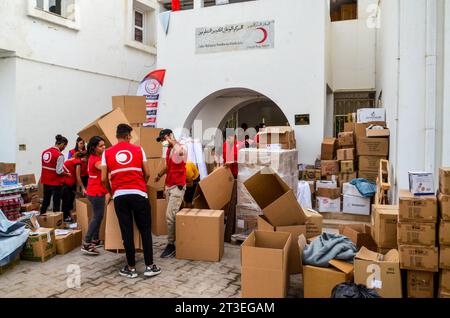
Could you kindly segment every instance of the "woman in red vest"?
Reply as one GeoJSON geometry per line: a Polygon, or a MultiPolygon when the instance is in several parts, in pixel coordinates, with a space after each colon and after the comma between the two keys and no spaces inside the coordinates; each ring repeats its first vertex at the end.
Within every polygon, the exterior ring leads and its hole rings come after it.
{"type": "Polygon", "coordinates": [[[52,198],[53,196],[53,211],[56,212],[60,211],[61,207],[61,194],[63,181],[63,177],[69,175],[63,170],[64,162],[64,156],[62,153],[67,146],[68,142],[67,138],[57,134],[55,146],[47,149],[41,155],[42,166],[41,179],[41,183],[43,187],[44,196],[40,212],[40,214],[45,214],[50,204],[52,198]]]}
{"type": "Polygon", "coordinates": [[[64,223],[72,223],[73,221],[70,213],[73,209],[73,205],[75,197],[76,190],[76,186],[82,186],[81,180],[77,172],[79,173],[81,165],[81,160],[87,155],[83,152],[77,152],[74,157],[65,161],[64,166],[64,171],[70,175],[63,178],[62,197],[62,211],[64,214],[64,223]]]}
{"type": "Polygon", "coordinates": [[[105,204],[108,199],[107,196],[108,190],[103,186],[101,178],[101,164],[102,156],[105,150],[105,144],[104,139],[98,136],[93,136],[89,142],[88,147],[88,156],[89,154],[88,167],[89,179],[87,188],[85,193],[93,208],[93,216],[88,228],[81,251],[90,255],[99,255],[99,252],[95,248],[103,246],[102,242],[100,241],[99,234],[100,229],[104,216],[105,204]]]}
{"type": "MultiPolygon", "coordinates": [[[[83,186],[82,189],[82,193],[84,189],[86,187],[87,187],[89,176],[87,170],[88,163],[87,162],[87,156],[82,156],[81,161],[80,172],[77,172],[77,183],[81,182],[83,186]]],[[[81,152],[86,154],[86,150],[85,141],[80,137],[78,137],[76,143],[75,147],[69,151],[68,158],[68,159],[75,158],[76,153],[77,153],[81,152]]]]}

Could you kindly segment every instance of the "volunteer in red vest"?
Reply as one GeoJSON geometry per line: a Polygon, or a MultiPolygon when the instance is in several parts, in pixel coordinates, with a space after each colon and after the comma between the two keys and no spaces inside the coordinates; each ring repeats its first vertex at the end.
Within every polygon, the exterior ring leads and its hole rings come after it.
{"type": "Polygon", "coordinates": [[[100,255],[98,248],[103,246],[103,242],[101,242],[99,234],[104,215],[105,206],[110,197],[107,190],[102,183],[102,168],[101,166],[102,156],[105,150],[105,143],[103,137],[95,136],[90,139],[88,146],[88,167],[89,179],[87,189],[82,193],[87,196],[87,197],[91,204],[93,212],[93,216],[89,224],[87,232],[85,236],[81,251],[86,254],[91,255],[100,255]]]}
{"type": "Polygon", "coordinates": [[[53,197],[53,211],[57,212],[61,210],[61,196],[63,180],[63,177],[67,175],[64,171],[63,167],[64,165],[64,156],[62,153],[67,146],[68,142],[67,138],[57,134],[55,146],[43,151],[41,158],[42,163],[41,182],[43,188],[44,196],[40,212],[40,214],[45,214],[53,197]]]}
{"type": "Polygon", "coordinates": [[[166,213],[166,218],[168,229],[168,243],[165,249],[161,255],[161,258],[168,258],[175,255],[175,228],[176,215],[179,211],[186,191],[186,173],[187,151],[186,147],[178,143],[174,137],[173,132],[169,129],[163,129],[156,141],[164,143],[168,146],[166,157],[166,167],[161,171],[158,174],[155,181],[158,182],[162,176],[166,175],[166,195],[168,202],[166,213]]]}
{"type": "Polygon", "coordinates": [[[244,147],[243,143],[238,141],[236,136],[234,132],[228,135],[223,145],[223,160],[225,167],[229,167],[235,179],[237,179],[238,173],[238,150],[244,147]]]}
{"type": "Polygon", "coordinates": [[[144,151],[141,147],[130,144],[131,138],[132,127],[126,124],[120,124],[117,128],[116,136],[118,141],[116,145],[106,150],[102,158],[102,181],[104,185],[112,195],[124,245],[128,264],[119,272],[122,277],[135,278],[139,275],[136,270],[135,251],[133,227],[133,218],[141,235],[144,255],[145,267],[144,276],[151,277],[161,274],[161,269],[153,263],[153,246],[151,230],[151,214],[149,202],[147,194],[147,182],[149,175],[146,156],[144,151]],[[108,173],[110,177],[110,183],[108,177],[108,173]]]}
{"type": "Polygon", "coordinates": [[[81,158],[85,157],[85,152],[77,152],[75,156],[70,159],[66,160],[64,164],[64,170],[68,175],[63,178],[62,197],[62,211],[64,214],[64,223],[72,223],[73,221],[70,213],[73,209],[77,184],[82,187],[81,180],[77,180],[77,170],[81,165],[81,158]]]}
{"type": "MultiPolygon", "coordinates": [[[[81,171],[79,176],[77,176],[77,183],[79,183],[80,178],[83,185],[83,188],[87,187],[89,176],[88,177],[87,166],[88,166],[87,161],[87,156],[83,156],[82,160],[81,161],[81,171]]],[[[85,153],[86,153],[86,149],[85,142],[81,137],[78,137],[76,143],[75,147],[69,151],[68,158],[69,159],[74,158],[76,153],[80,152],[85,153]]]]}

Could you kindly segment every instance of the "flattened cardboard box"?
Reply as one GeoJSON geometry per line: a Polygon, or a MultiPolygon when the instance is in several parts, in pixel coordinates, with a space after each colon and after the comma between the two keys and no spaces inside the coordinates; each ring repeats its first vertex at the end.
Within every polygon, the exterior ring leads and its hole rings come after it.
{"type": "Polygon", "coordinates": [[[385,156],[360,156],[358,157],[359,165],[359,169],[365,171],[373,171],[378,173],[379,170],[380,160],[384,160],[388,158],[385,156]]]}
{"type": "Polygon", "coordinates": [[[254,231],[248,237],[241,246],[241,293],[243,298],[282,298],[286,297],[289,282],[288,277],[288,259],[289,247],[292,239],[290,233],[280,232],[274,232],[254,231]]]}
{"type": "Polygon", "coordinates": [[[389,138],[373,138],[361,137],[357,139],[357,152],[358,156],[388,156],[389,148],[389,138]]]}
{"type": "Polygon", "coordinates": [[[354,279],[356,284],[361,284],[371,289],[375,289],[380,296],[384,298],[402,298],[402,288],[399,255],[398,251],[394,249],[390,250],[386,255],[379,254],[364,247],[362,247],[360,251],[356,254],[354,264],[354,279]]]}
{"type": "Polygon", "coordinates": [[[434,298],[434,277],[435,273],[431,272],[419,271],[407,271],[407,292],[408,298],[434,298]]]}
{"type": "Polygon", "coordinates": [[[272,225],[277,226],[302,225],[306,223],[306,217],[292,190],[277,174],[269,169],[265,169],[257,173],[246,181],[244,183],[245,187],[256,202],[272,225]]]}
{"type": "Polygon", "coordinates": [[[331,294],[334,287],[342,283],[353,280],[353,265],[351,264],[336,260],[333,260],[328,263],[332,266],[328,268],[306,265],[303,266],[304,298],[331,298],[331,294]]]}
{"type": "Polygon", "coordinates": [[[450,195],[445,195],[441,193],[439,193],[438,196],[439,210],[441,218],[445,220],[449,220],[450,222],[450,195]]]}
{"type": "Polygon", "coordinates": [[[407,190],[399,190],[399,208],[400,206],[399,215],[399,222],[407,222],[411,221],[422,222],[437,223],[437,203],[436,196],[414,196],[407,190]]]}
{"type": "Polygon", "coordinates": [[[235,181],[230,169],[222,167],[215,170],[208,176],[199,182],[194,197],[194,208],[199,209],[203,209],[222,210],[230,202],[235,181]]]}
{"type": "Polygon", "coordinates": [[[450,222],[448,221],[441,220],[440,222],[439,229],[439,243],[442,245],[450,245],[450,222]]]}
{"type": "Polygon", "coordinates": [[[56,255],[55,230],[46,228],[40,228],[35,231],[30,233],[29,237],[23,249],[21,256],[22,259],[25,260],[37,262],[45,262],[52,258],[52,257],[56,255]]]}
{"type": "Polygon", "coordinates": [[[439,173],[439,189],[442,194],[450,195],[450,167],[448,168],[440,168],[439,173]]]}
{"type": "Polygon", "coordinates": [[[156,236],[168,235],[168,230],[166,218],[167,203],[168,203],[163,190],[157,189],[147,186],[147,191],[151,208],[151,217],[152,223],[151,225],[152,233],[156,236]]]}
{"type": "Polygon", "coordinates": [[[219,262],[223,256],[224,250],[224,211],[220,210],[185,209],[177,213],[176,218],[176,258],[181,259],[203,261],[219,262]]]}
{"type": "Polygon", "coordinates": [[[399,210],[399,206],[389,206],[373,205],[372,213],[373,217],[372,227],[374,232],[373,238],[377,244],[378,248],[391,249],[397,249],[397,226],[399,210]]]}
{"type": "Polygon", "coordinates": [[[147,115],[146,96],[112,96],[112,102],[113,110],[119,108],[122,110],[128,120],[132,124],[144,124],[147,120],[147,115]]]}
{"type": "Polygon", "coordinates": [[[45,228],[62,229],[64,228],[63,217],[63,213],[61,212],[47,212],[46,214],[40,215],[37,218],[40,225],[45,228]]]}
{"type": "Polygon", "coordinates": [[[415,245],[436,246],[436,224],[432,223],[413,223],[415,222],[407,223],[399,222],[397,225],[397,229],[398,245],[415,245]]]}
{"type": "Polygon", "coordinates": [[[400,261],[400,267],[403,269],[434,272],[438,272],[439,258],[439,253],[437,247],[433,247],[414,245],[399,245],[400,261]]]}
{"type": "MultiPolygon", "coordinates": [[[[105,216],[106,220],[105,229],[105,250],[109,250],[113,251],[124,250],[124,247],[121,233],[119,224],[115,210],[113,201],[111,201],[106,208],[106,212],[105,216]]],[[[141,238],[140,233],[137,227],[135,222],[133,222],[134,245],[137,250],[141,248],[141,238]]]]}
{"type": "MultiPolygon", "coordinates": [[[[93,216],[92,206],[90,202],[87,198],[78,198],[75,203],[77,214],[77,221],[78,225],[82,232],[83,236],[87,234],[89,224],[93,216]]],[[[100,228],[99,237],[100,240],[104,241],[106,236],[105,234],[106,224],[106,211],[107,207],[105,207],[105,211],[103,220],[100,228]]]]}
{"type": "Polygon", "coordinates": [[[347,160],[354,160],[355,158],[355,154],[354,156],[355,150],[355,148],[347,148],[343,149],[338,149],[337,152],[337,159],[338,161],[347,160]]]}
{"type": "Polygon", "coordinates": [[[441,245],[439,251],[439,268],[441,269],[450,270],[450,246],[441,245]]]}
{"type": "Polygon", "coordinates": [[[284,226],[276,227],[270,224],[270,222],[263,216],[258,216],[258,231],[280,232],[284,232],[291,233],[291,242],[289,247],[288,258],[288,270],[289,274],[296,274],[302,272],[302,268],[301,259],[299,251],[298,240],[299,236],[303,234],[306,236],[307,230],[306,225],[300,225],[284,226]]]}

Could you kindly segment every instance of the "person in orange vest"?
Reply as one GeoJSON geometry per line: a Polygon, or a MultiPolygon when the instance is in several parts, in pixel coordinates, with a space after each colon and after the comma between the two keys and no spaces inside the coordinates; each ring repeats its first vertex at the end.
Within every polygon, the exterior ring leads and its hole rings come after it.
{"type": "Polygon", "coordinates": [[[42,166],[41,179],[41,183],[43,186],[44,197],[40,211],[40,214],[45,214],[53,197],[53,211],[57,212],[61,210],[61,197],[63,178],[69,175],[64,170],[64,156],[61,152],[67,147],[68,139],[58,134],[55,138],[56,139],[55,146],[54,146],[43,151],[41,157],[42,166]]]}
{"type": "Polygon", "coordinates": [[[62,211],[64,215],[64,223],[73,223],[70,212],[73,210],[76,190],[77,185],[82,186],[81,180],[78,178],[77,171],[81,165],[81,159],[85,157],[85,152],[77,152],[74,157],[65,161],[64,166],[64,170],[68,175],[63,178],[62,197],[62,211]]]}
{"type": "Polygon", "coordinates": [[[126,124],[120,124],[117,128],[116,135],[118,143],[104,152],[102,159],[102,180],[103,184],[112,196],[114,201],[115,212],[116,212],[127,257],[127,266],[120,270],[120,275],[129,278],[135,278],[139,275],[136,270],[135,251],[133,227],[133,218],[141,235],[146,268],[143,275],[147,277],[152,277],[161,274],[161,269],[153,263],[153,246],[151,230],[151,210],[147,193],[147,182],[150,174],[149,174],[146,155],[142,147],[136,146],[130,143],[133,128],[126,124]],[[110,175],[110,181],[109,183],[108,174],[110,175]]]}
{"type": "Polygon", "coordinates": [[[172,130],[168,129],[165,129],[161,131],[157,141],[168,145],[166,156],[166,166],[163,170],[159,172],[155,180],[157,182],[166,174],[167,174],[165,183],[166,195],[168,202],[166,213],[166,218],[168,229],[168,243],[165,249],[162,253],[160,257],[165,258],[173,257],[176,252],[175,246],[176,234],[176,215],[180,210],[186,190],[186,173],[187,151],[186,147],[181,145],[174,137],[172,130]]]}

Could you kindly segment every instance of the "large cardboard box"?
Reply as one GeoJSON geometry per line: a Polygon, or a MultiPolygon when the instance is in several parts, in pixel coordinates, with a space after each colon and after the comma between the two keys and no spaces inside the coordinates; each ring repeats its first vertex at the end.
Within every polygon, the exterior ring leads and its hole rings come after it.
{"type": "Polygon", "coordinates": [[[381,129],[367,129],[366,132],[366,136],[369,137],[377,138],[382,137],[390,137],[390,131],[388,128],[385,128],[381,129]]]}
{"type": "Polygon", "coordinates": [[[380,160],[384,160],[388,158],[385,156],[360,156],[358,157],[359,163],[359,169],[365,171],[373,171],[378,173],[379,169],[380,160]]]}
{"type": "MultiPolygon", "coordinates": [[[[90,222],[93,216],[92,206],[87,198],[78,198],[75,203],[77,214],[77,222],[82,232],[83,238],[87,233],[90,222]]],[[[100,229],[99,236],[100,240],[104,241],[106,236],[105,234],[106,224],[106,206],[105,208],[105,212],[102,224],[100,229]]]]}
{"type": "Polygon", "coordinates": [[[364,285],[370,289],[374,289],[382,298],[402,298],[402,288],[399,255],[398,251],[394,249],[390,250],[386,255],[380,254],[362,247],[360,251],[356,254],[354,264],[354,275],[355,283],[364,285]]]}
{"type": "Polygon", "coordinates": [[[23,249],[21,257],[24,260],[32,261],[37,262],[45,262],[52,258],[52,257],[56,255],[55,230],[47,228],[40,228],[33,232],[30,232],[29,237],[23,249]]]}
{"type": "Polygon", "coordinates": [[[157,142],[156,140],[160,133],[161,129],[157,128],[142,127],[134,128],[139,137],[139,142],[135,144],[143,148],[147,158],[163,158],[163,148],[162,144],[157,142]]]}
{"type": "MultiPolygon", "coordinates": [[[[130,124],[128,120],[125,115],[120,108],[118,108],[100,117],[91,123],[81,130],[78,134],[83,140],[88,141],[95,136],[100,136],[105,139],[105,143],[107,148],[117,143],[116,132],[117,126],[120,124],[130,124]]],[[[136,145],[139,141],[139,137],[136,131],[132,131],[132,138],[131,142],[136,145]]]]}
{"type": "Polygon", "coordinates": [[[163,190],[165,187],[166,174],[157,182],[155,182],[155,179],[160,171],[165,167],[166,163],[164,158],[158,158],[156,159],[147,159],[147,164],[149,169],[150,177],[147,183],[147,185],[153,188],[163,190]]]}
{"type": "Polygon", "coordinates": [[[74,233],[70,232],[68,234],[55,236],[56,242],[56,250],[57,254],[62,255],[64,255],[72,251],[75,247],[74,233]]]}
{"type": "Polygon", "coordinates": [[[349,173],[349,174],[354,172],[354,161],[352,160],[342,160],[344,161],[340,161],[340,172],[343,173],[349,173]]]}
{"type": "Polygon", "coordinates": [[[303,265],[304,298],[330,298],[334,287],[342,283],[353,280],[353,265],[348,263],[336,260],[329,261],[330,267],[327,268],[308,265],[303,265]]]}
{"type": "Polygon", "coordinates": [[[230,169],[222,167],[215,170],[208,176],[199,182],[194,197],[194,208],[200,209],[222,210],[230,202],[235,181],[230,169]]]}
{"type": "Polygon", "coordinates": [[[374,205],[373,208],[373,222],[372,220],[373,237],[379,248],[389,249],[393,249],[397,248],[397,223],[399,211],[399,206],[390,206],[374,205]]]}
{"type": "Polygon", "coordinates": [[[338,149],[337,152],[337,159],[338,161],[347,160],[354,160],[355,158],[355,154],[354,156],[355,150],[355,148],[347,148],[343,149],[338,149]]]}
{"type": "Polygon", "coordinates": [[[367,198],[359,196],[345,195],[343,195],[343,204],[342,211],[347,214],[364,215],[370,215],[371,199],[372,198],[367,198]]]}
{"type": "MultiPolygon", "coordinates": [[[[245,187],[261,209],[266,217],[273,226],[278,226],[301,225],[305,224],[306,217],[292,190],[283,180],[279,175],[272,171],[267,171],[264,169],[253,176],[244,182],[245,187]]],[[[221,185],[222,190],[223,192],[223,186],[221,185]]]]}
{"type": "Polygon", "coordinates": [[[362,108],[357,110],[357,122],[360,123],[384,122],[386,119],[386,110],[383,108],[362,108]]]}
{"type": "Polygon", "coordinates": [[[337,145],[338,142],[336,138],[334,138],[326,137],[323,142],[321,148],[321,160],[333,160],[335,157],[336,151],[338,144],[337,145]]]}
{"type": "Polygon", "coordinates": [[[339,147],[349,147],[354,146],[354,133],[352,132],[342,132],[338,134],[338,141],[339,147]]]}
{"type": "Polygon", "coordinates": [[[448,270],[441,270],[439,276],[439,284],[440,290],[446,291],[446,292],[450,293],[450,271],[448,270]]]}
{"type": "Polygon", "coordinates": [[[344,124],[344,131],[347,132],[355,132],[355,123],[353,122],[347,122],[345,123],[344,124]]]}
{"type": "Polygon", "coordinates": [[[357,152],[358,156],[388,156],[389,148],[389,138],[377,138],[359,137],[357,140],[357,152]]]}
{"type": "Polygon", "coordinates": [[[36,185],[36,179],[34,174],[29,174],[27,175],[20,175],[19,177],[19,181],[23,186],[28,185],[36,185]]]}
{"type": "Polygon", "coordinates": [[[408,190],[399,190],[399,204],[400,208],[399,213],[399,222],[407,222],[411,221],[422,222],[437,223],[437,201],[436,196],[415,196],[411,194],[408,190]]]}
{"type": "Polygon", "coordinates": [[[16,168],[16,164],[14,163],[4,163],[0,162],[0,174],[8,174],[15,173],[16,168]]]}
{"type": "Polygon", "coordinates": [[[408,298],[434,298],[434,272],[414,271],[407,271],[407,292],[408,298]]]}
{"type": "Polygon", "coordinates": [[[444,194],[449,195],[450,195],[450,167],[448,168],[440,168],[439,173],[439,191],[444,194]]]}
{"type": "Polygon", "coordinates": [[[399,245],[400,261],[400,267],[403,269],[434,272],[438,272],[439,258],[438,248],[433,246],[406,245],[399,245]]]}
{"type": "Polygon", "coordinates": [[[358,173],[358,178],[361,178],[369,180],[367,181],[372,181],[374,184],[376,181],[378,176],[378,172],[372,171],[367,171],[359,170],[358,173]]]}
{"type": "Polygon", "coordinates": [[[355,136],[357,140],[360,137],[367,137],[367,128],[372,125],[377,125],[385,127],[386,126],[386,122],[382,121],[382,122],[361,123],[356,123],[355,126],[355,136]]]}
{"type": "Polygon", "coordinates": [[[277,227],[270,224],[270,222],[263,216],[258,216],[258,231],[281,232],[287,232],[292,234],[291,238],[291,242],[289,247],[288,260],[288,270],[289,274],[294,274],[301,273],[302,269],[301,258],[299,250],[298,241],[299,236],[303,234],[306,236],[307,232],[306,225],[302,225],[282,226],[277,227]]]}
{"type": "Polygon", "coordinates": [[[339,197],[335,199],[333,199],[326,197],[322,197],[316,196],[316,207],[318,211],[322,213],[327,212],[341,212],[341,198],[339,197]]]}
{"type": "Polygon", "coordinates": [[[441,218],[445,220],[449,220],[450,222],[450,195],[445,195],[441,193],[439,193],[438,196],[439,210],[441,218]]]}
{"type": "Polygon", "coordinates": [[[176,259],[182,259],[204,261],[219,262],[223,256],[224,250],[224,211],[220,210],[185,209],[176,214],[176,259]]]}
{"type": "Polygon", "coordinates": [[[339,225],[339,233],[347,237],[356,245],[358,250],[364,247],[372,251],[377,252],[377,245],[372,237],[371,232],[371,227],[365,224],[348,224],[344,225],[339,225]]]}
{"type": "MultiPolygon", "coordinates": [[[[116,251],[123,250],[125,249],[123,243],[122,237],[119,224],[115,210],[112,200],[108,205],[106,209],[106,213],[105,236],[105,250],[116,251]]],[[[141,238],[140,233],[137,227],[135,222],[133,222],[133,230],[135,249],[141,249],[141,238]]]]}
{"type": "Polygon", "coordinates": [[[341,188],[320,188],[322,187],[318,188],[316,192],[316,196],[321,197],[329,198],[331,199],[335,199],[340,198],[341,194],[341,188]]]}
{"type": "Polygon", "coordinates": [[[82,235],[82,231],[80,230],[71,230],[72,234],[73,234],[74,248],[78,247],[82,245],[83,238],[82,235]]]}
{"type": "Polygon", "coordinates": [[[439,268],[447,270],[450,270],[450,246],[442,245],[441,244],[439,251],[439,268]]]}
{"type": "Polygon", "coordinates": [[[442,245],[450,245],[450,222],[448,221],[441,220],[439,227],[439,243],[442,245]]]}
{"type": "Polygon", "coordinates": [[[408,171],[409,179],[409,191],[414,195],[435,195],[435,189],[434,182],[433,173],[427,172],[420,172],[408,171]]]}
{"type": "Polygon", "coordinates": [[[295,131],[291,127],[287,126],[273,126],[271,127],[267,127],[260,130],[259,134],[259,139],[261,144],[293,144],[295,141],[295,131]]]}
{"type": "Polygon", "coordinates": [[[335,175],[339,174],[339,161],[335,160],[321,160],[321,166],[322,176],[335,175]]]}
{"type": "Polygon", "coordinates": [[[313,181],[320,180],[321,178],[321,170],[319,169],[305,169],[302,174],[302,178],[305,180],[309,181],[313,181]]]}
{"type": "Polygon", "coordinates": [[[306,239],[317,236],[322,234],[323,222],[323,216],[319,213],[318,212],[311,209],[303,209],[304,212],[307,219],[306,220],[306,239]]]}
{"type": "Polygon", "coordinates": [[[409,223],[399,222],[397,225],[397,236],[399,245],[415,245],[436,246],[436,224],[432,223],[421,223],[413,222],[409,223]]]}
{"type": "Polygon", "coordinates": [[[254,231],[248,237],[241,246],[241,292],[243,298],[282,298],[286,297],[289,282],[288,277],[288,259],[289,249],[292,239],[290,233],[282,232],[276,232],[254,231]]]}
{"type": "Polygon", "coordinates": [[[113,110],[119,108],[122,110],[128,120],[132,124],[144,124],[147,120],[147,115],[146,96],[112,96],[112,104],[113,110]]]}
{"type": "Polygon", "coordinates": [[[40,215],[37,218],[40,225],[45,228],[62,229],[64,228],[63,216],[63,212],[47,212],[46,214],[40,215]]]}
{"type": "Polygon", "coordinates": [[[151,208],[151,217],[152,223],[151,227],[152,233],[156,236],[167,235],[168,231],[166,218],[167,204],[168,203],[165,197],[165,193],[163,190],[157,189],[147,186],[149,200],[151,208]]]}

